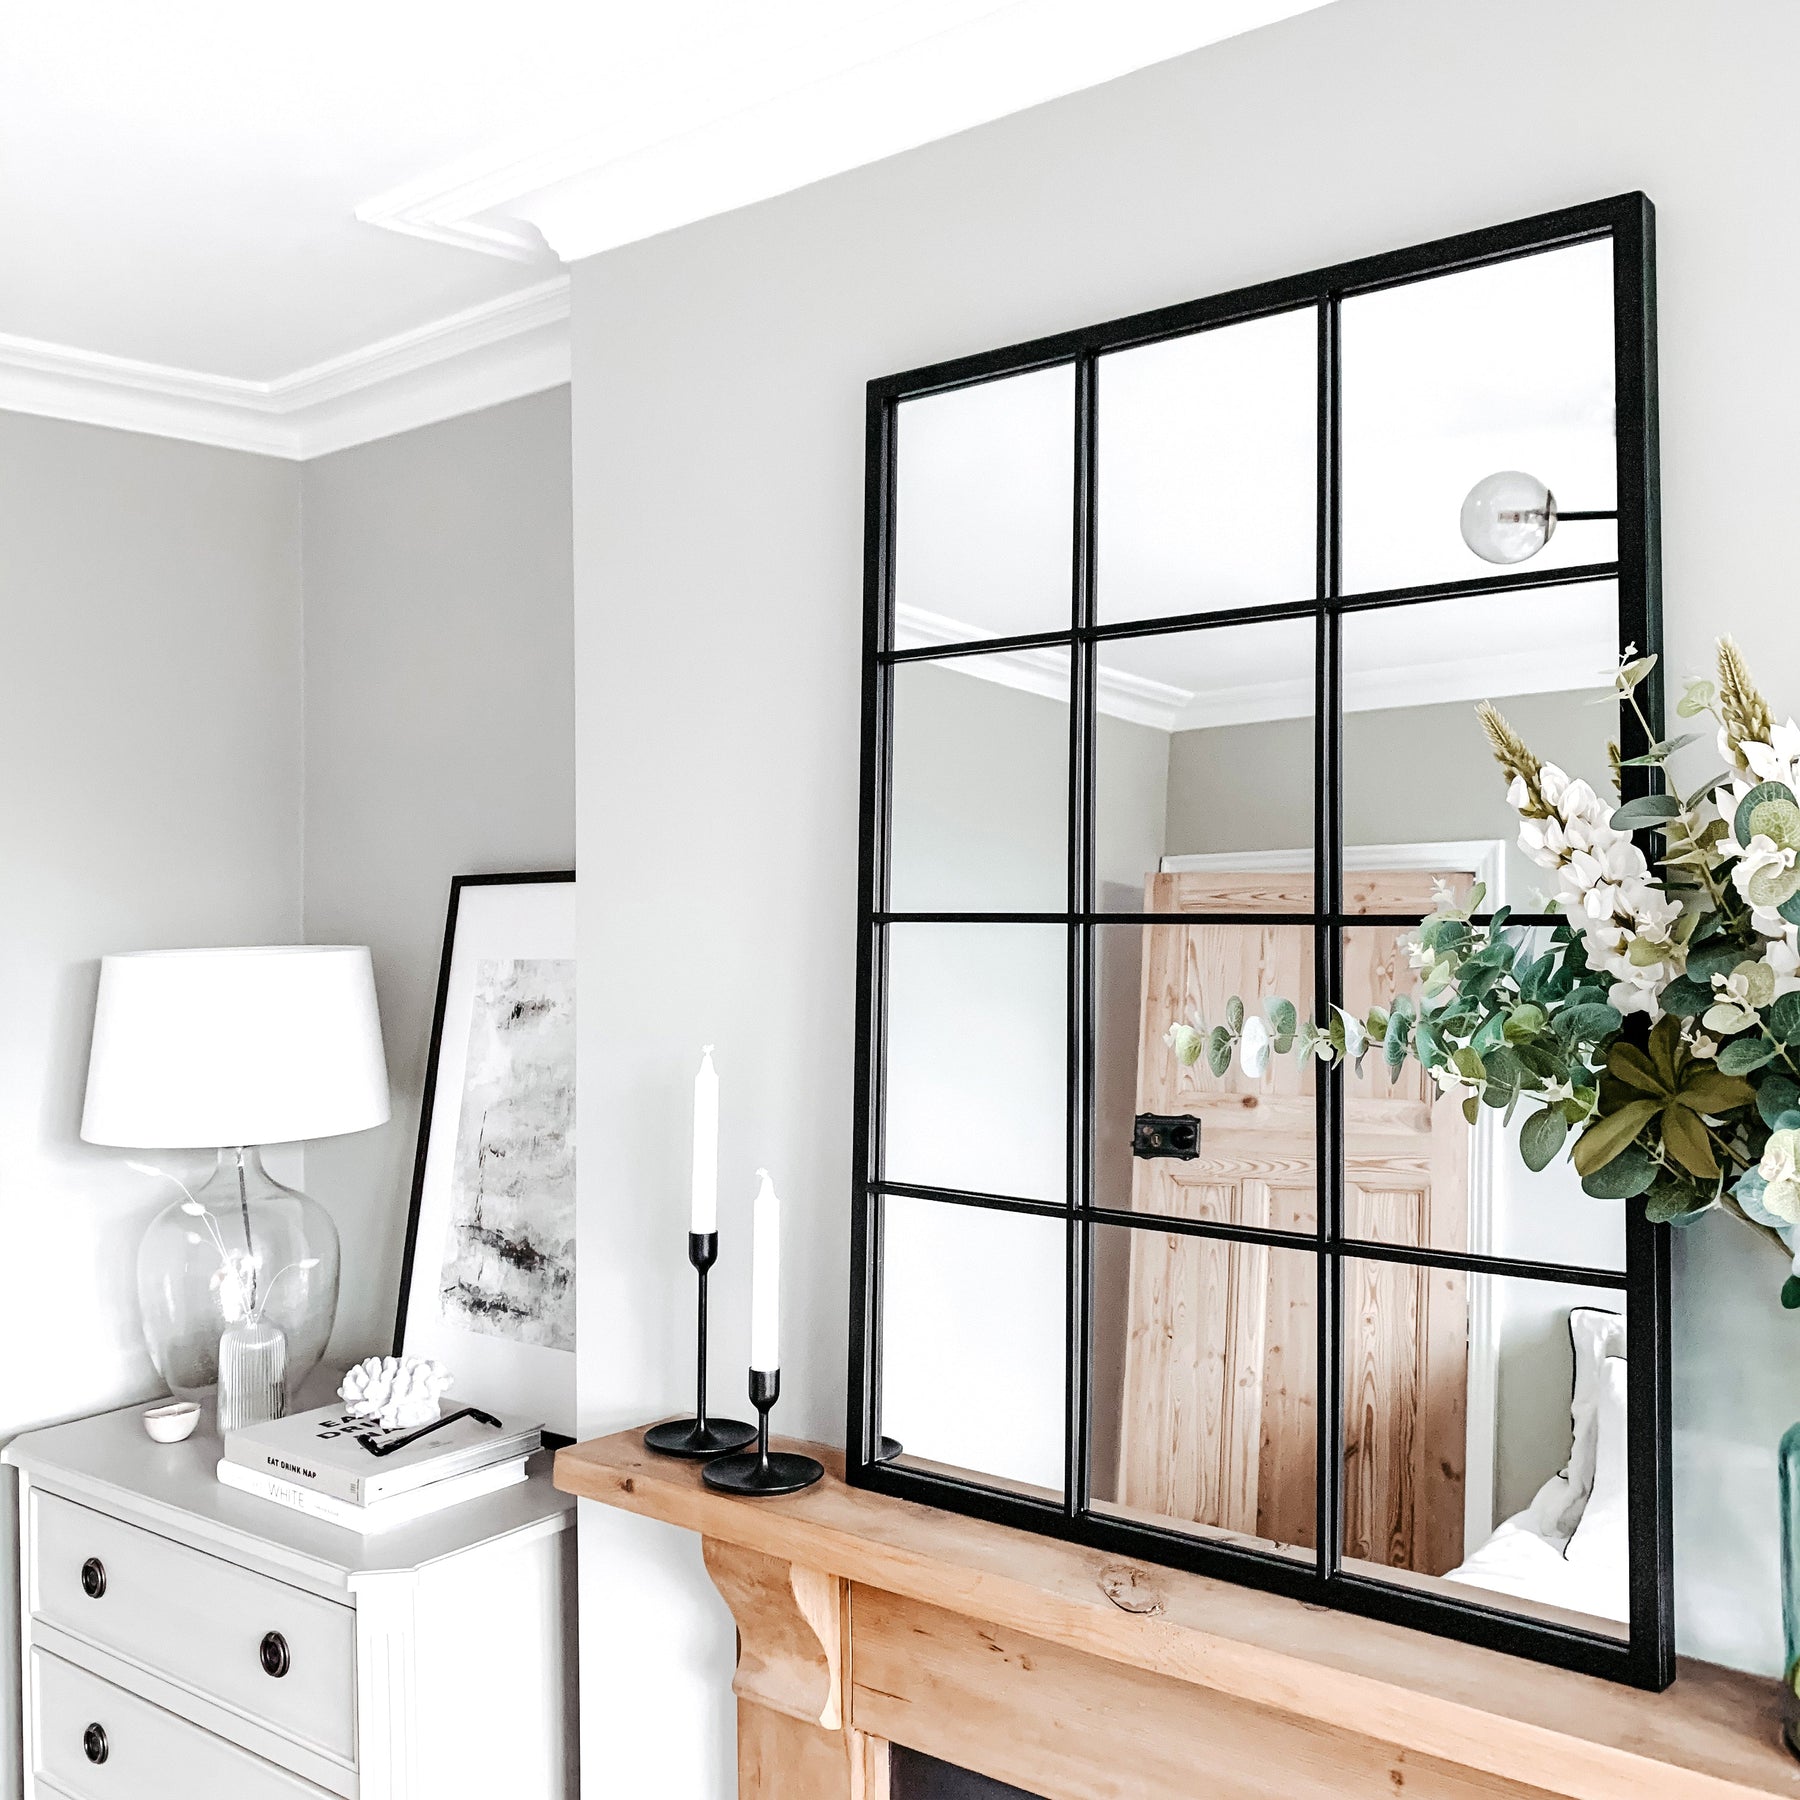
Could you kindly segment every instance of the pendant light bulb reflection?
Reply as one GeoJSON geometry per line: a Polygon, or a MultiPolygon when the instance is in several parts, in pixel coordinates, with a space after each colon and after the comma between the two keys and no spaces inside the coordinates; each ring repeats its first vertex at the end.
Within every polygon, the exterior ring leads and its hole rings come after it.
{"type": "Polygon", "coordinates": [[[1470,490],[1459,513],[1461,533],[1467,548],[1486,561],[1497,564],[1516,564],[1527,560],[1543,549],[1556,529],[1558,515],[1555,497],[1545,483],[1524,471],[1501,471],[1485,477],[1470,490]]]}

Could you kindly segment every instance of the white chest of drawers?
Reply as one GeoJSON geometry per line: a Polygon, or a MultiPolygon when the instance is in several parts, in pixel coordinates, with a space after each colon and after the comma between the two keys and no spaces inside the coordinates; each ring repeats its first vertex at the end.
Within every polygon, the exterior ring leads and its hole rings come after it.
{"type": "Polygon", "coordinates": [[[528,1482],[381,1535],[362,1537],[222,1486],[214,1474],[220,1443],[206,1432],[175,1446],[152,1444],[132,1408],[21,1436],[3,1455],[19,1472],[25,1800],[573,1800],[577,1792],[574,1631],[574,1501],[551,1488],[546,1467],[528,1482]]]}

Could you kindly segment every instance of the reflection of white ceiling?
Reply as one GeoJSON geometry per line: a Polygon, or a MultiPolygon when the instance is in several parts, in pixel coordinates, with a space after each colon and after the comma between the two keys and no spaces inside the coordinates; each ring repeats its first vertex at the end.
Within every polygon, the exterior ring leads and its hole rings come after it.
{"type": "MultiPolygon", "coordinates": [[[[1533,590],[1378,609],[1346,616],[1341,638],[1345,711],[1362,712],[1534,693],[1609,690],[1617,640],[1617,591],[1611,582],[1559,590],[1533,590]]],[[[1306,717],[1314,711],[1314,629],[1311,619],[1212,627],[1202,631],[1104,641],[1096,663],[1096,700],[1101,713],[1171,732],[1306,717]]],[[[1067,651],[1038,649],[946,659],[939,667],[1066,702],[1069,683],[1067,651]]],[[[949,644],[977,636],[966,623],[902,609],[896,636],[901,645],[949,644]]]]}
{"type": "Polygon", "coordinates": [[[1317,0],[878,0],[694,0],[642,6],[619,0],[363,0],[188,0],[156,6],[135,0],[0,0],[0,237],[0,406],[299,456],[568,379],[564,262],[783,191],[1313,7],[1317,0]]]}
{"type": "MultiPolygon", "coordinates": [[[[1493,574],[1461,541],[1457,516],[1468,488],[1494,470],[1521,467],[1547,480],[1564,506],[1593,511],[1614,506],[1610,246],[1599,242],[1356,298],[1343,306],[1343,486],[1346,588],[1362,591],[1493,574]]],[[[1116,353],[1100,360],[1096,601],[1101,622],[1304,599],[1315,590],[1316,325],[1308,310],[1116,353]]],[[[1070,608],[1073,379],[1063,367],[903,403],[899,423],[897,597],[901,606],[968,622],[975,637],[1062,629],[1070,608]]],[[[1563,525],[1532,565],[1539,569],[1612,559],[1616,537],[1611,523],[1563,525]]]]}

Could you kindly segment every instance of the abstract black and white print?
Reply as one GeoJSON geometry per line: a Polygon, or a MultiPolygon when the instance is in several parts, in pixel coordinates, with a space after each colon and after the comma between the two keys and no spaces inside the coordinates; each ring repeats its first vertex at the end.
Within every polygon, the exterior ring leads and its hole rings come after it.
{"type": "Polygon", "coordinates": [[[505,959],[478,963],[453,1168],[440,1288],[444,1317],[474,1332],[558,1350],[573,1350],[575,1339],[575,964],[573,960],[505,959]]]}

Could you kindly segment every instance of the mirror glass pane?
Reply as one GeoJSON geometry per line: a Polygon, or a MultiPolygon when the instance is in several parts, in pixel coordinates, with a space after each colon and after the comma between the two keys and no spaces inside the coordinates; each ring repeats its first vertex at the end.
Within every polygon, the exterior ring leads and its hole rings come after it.
{"type": "Polygon", "coordinates": [[[1073,480],[1075,423],[1073,366],[1064,365],[902,402],[897,409],[897,442],[894,643],[901,648],[1070,629],[1072,621],[1073,480]]]}
{"type": "Polygon", "coordinates": [[[1315,547],[1318,385],[1317,312],[1309,309],[1213,329],[1101,357],[1098,382],[1098,457],[1097,616],[1102,622],[1193,613],[1305,599],[1317,592],[1315,547]]]}
{"type": "Polygon", "coordinates": [[[1611,697],[1619,634],[1617,585],[1605,582],[1527,592],[1479,595],[1350,613],[1342,620],[1345,907],[1351,912],[1429,910],[1432,872],[1479,868],[1488,887],[1487,906],[1539,912],[1556,882],[1517,849],[1518,821],[1474,706],[1492,700],[1537,755],[1610,796],[1607,743],[1619,733],[1619,712],[1611,697]]]}
{"type": "Polygon", "coordinates": [[[1061,925],[899,924],[886,927],[888,980],[884,1175],[895,1182],[1066,1202],[1067,928],[1061,925]]]}
{"type": "Polygon", "coordinates": [[[881,1430],[903,1446],[900,1464],[949,1471],[1059,1499],[1063,1490],[1066,1374],[1065,1356],[1067,1227],[1060,1220],[889,1195],[884,1197],[881,1430]]]}
{"type": "Polygon", "coordinates": [[[890,909],[897,911],[1065,911],[1067,904],[1069,712],[1069,651],[1061,647],[894,665],[891,767],[890,909]]]}
{"type": "Polygon", "coordinates": [[[1387,1262],[1348,1260],[1343,1274],[1345,1421],[1343,1518],[1346,1571],[1622,1637],[1629,1609],[1624,1297],[1620,1291],[1387,1262]]]}
{"type": "Polygon", "coordinates": [[[1096,645],[1095,898],[1101,911],[1198,910],[1182,893],[1202,894],[1227,874],[1236,880],[1227,910],[1311,911],[1315,761],[1315,622],[1307,617],[1103,641],[1096,645]]]}
{"type": "Polygon", "coordinates": [[[1317,1259],[1309,1252],[1137,1228],[1100,1226],[1093,1228],[1091,1502],[1097,1512],[1310,1559],[1316,1533],[1317,1259]]]}
{"type": "MultiPolygon", "coordinates": [[[[1356,593],[1502,573],[1465,544],[1460,523],[1465,498],[1476,484],[1496,472],[1524,471],[1549,487],[1561,511],[1616,509],[1612,263],[1610,239],[1462,271],[1346,300],[1341,308],[1343,591],[1356,593]]],[[[1615,559],[1616,521],[1562,521],[1528,566],[1549,569],[1615,559]]]]}
{"type": "Polygon", "coordinates": [[[1310,927],[1167,923],[1095,927],[1095,1029],[1096,1065],[1095,1204],[1105,1208],[1284,1231],[1312,1232],[1316,1219],[1316,1106],[1313,1068],[1295,1054],[1260,1053],[1255,1040],[1277,1031],[1284,1022],[1277,1002],[1288,1001],[1297,1020],[1312,1017],[1314,942],[1310,927]],[[1207,1055],[1184,1065],[1166,1037],[1178,1023],[1206,1030],[1226,1022],[1231,998],[1242,1000],[1247,1016],[1243,1040],[1222,1075],[1214,1073],[1207,1055]]]}
{"type": "MultiPolygon", "coordinates": [[[[1528,1170],[1519,1153],[1519,1132],[1542,1104],[1526,1094],[1509,1124],[1500,1110],[1483,1106],[1471,1127],[1457,1095],[1441,1096],[1411,1057],[1391,1079],[1378,1047],[1365,1057],[1361,1071],[1347,1067],[1344,1088],[1346,1172],[1344,1234],[1390,1244],[1512,1258],[1586,1269],[1623,1270],[1625,1203],[1588,1197],[1565,1154],[1537,1174],[1528,1170]]],[[[1405,947],[1409,929],[1371,926],[1349,929],[1342,936],[1346,1007],[1359,1017],[1403,994],[1421,1005],[1419,981],[1405,947]]],[[[1546,929],[1514,933],[1529,955],[1548,947],[1546,929]]]]}

